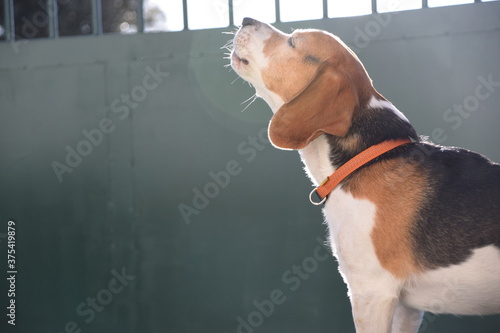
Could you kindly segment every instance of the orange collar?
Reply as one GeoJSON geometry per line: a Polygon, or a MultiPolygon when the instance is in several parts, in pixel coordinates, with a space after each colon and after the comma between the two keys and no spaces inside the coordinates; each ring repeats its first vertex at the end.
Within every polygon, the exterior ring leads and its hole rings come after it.
{"type": "Polygon", "coordinates": [[[372,146],[355,156],[339,168],[330,176],[325,179],[317,188],[313,189],[309,196],[311,203],[315,205],[320,205],[324,203],[332,190],[343,180],[353,172],[372,160],[385,153],[399,146],[413,142],[409,139],[399,139],[397,140],[385,141],[373,146],[372,146]],[[313,201],[313,194],[316,194],[320,201],[313,201]]]}

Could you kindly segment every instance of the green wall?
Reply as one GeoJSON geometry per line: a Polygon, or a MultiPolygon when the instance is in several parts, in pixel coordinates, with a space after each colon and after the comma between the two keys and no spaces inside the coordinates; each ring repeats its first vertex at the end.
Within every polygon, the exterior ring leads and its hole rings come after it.
{"type": "MultiPolygon", "coordinates": [[[[225,66],[221,47],[231,36],[221,33],[227,29],[122,36],[118,35],[0,43],[0,242],[1,293],[0,300],[2,332],[219,332],[302,332],[354,332],[346,290],[334,261],[321,246],[327,235],[321,211],[307,202],[311,185],[303,170],[297,153],[272,149],[264,132],[272,113],[261,99],[246,108],[242,104],[254,91],[225,66]],[[6,324],[7,221],[16,222],[16,327],[6,324]]],[[[420,132],[444,144],[470,148],[500,163],[500,85],[484,86],[484,81],[500,82],[500,3],[488,3],[349,18],[278,24],[281,29],[312,27],[335,32],[360,55],[378,90],[403,111],[420,132]]],[[[500,316],[466,318],[426,315],[422,332],[499,332],[500,316]]]]}

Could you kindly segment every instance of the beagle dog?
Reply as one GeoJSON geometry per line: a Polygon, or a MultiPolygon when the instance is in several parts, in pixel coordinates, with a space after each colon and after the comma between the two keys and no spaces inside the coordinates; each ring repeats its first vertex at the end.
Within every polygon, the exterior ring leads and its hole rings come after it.
{"type": "Polygon", "coordinates": [[[374,89],[371,79],[357,56],[336,36],[321,30],[299,30],[286,34],[269,25],[246,17],[234,37],[231,55],[231,65],[238,75],[250,83],[271,108],[274,113],[267,132],[274,146],[281,149],[298,150],[308,175],[318,188],[314,191],[323,205],[323,212],[328,225],[330,242],[342,276],[348,288],[357,333],[418,332],[424,311],[462,315],[483,315],[500,313],[500,165],[476,153],[461,148],[438,146],[420,138],[406,117],[393,105],[374,89]],[[355,163],[356,167],[350,169],[326,191],[321,191],[323,179],[327,182],[346,165],[355,163]],[[385,144],[384,150],[366,158],[367,151],[385,144]]]}

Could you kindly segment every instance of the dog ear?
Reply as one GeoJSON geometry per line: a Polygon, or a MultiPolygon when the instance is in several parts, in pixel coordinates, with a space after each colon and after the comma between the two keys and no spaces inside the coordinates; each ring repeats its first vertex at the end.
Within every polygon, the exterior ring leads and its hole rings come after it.
{"type": "Polygon", "coordinates": [[[274,115],[268,129],[270,139],[273,145],[282,149],[301,149],[324,132],[337,136],[345,136],[350,128],[353,114],[358,101],[358,97],[353,84],[348,75],[340,71],[336,64],[329,59],[321,64],[312,80],[305,89],[290,101],[282,106],[274,115]]]}

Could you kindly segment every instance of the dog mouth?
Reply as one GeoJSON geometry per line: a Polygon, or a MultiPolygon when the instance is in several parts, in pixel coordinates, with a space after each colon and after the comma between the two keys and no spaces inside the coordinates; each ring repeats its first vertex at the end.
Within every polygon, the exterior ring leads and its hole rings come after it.
{"type": "Polygon", "coordinates": [[[244,57],[240,57],[236,52],[237,51],[233,51],[232,56],[232,60],[236,66],[240,66],[240,64],[241,64],[245,66],[249,65],[249,61],[245,58],[244,57]]]}

